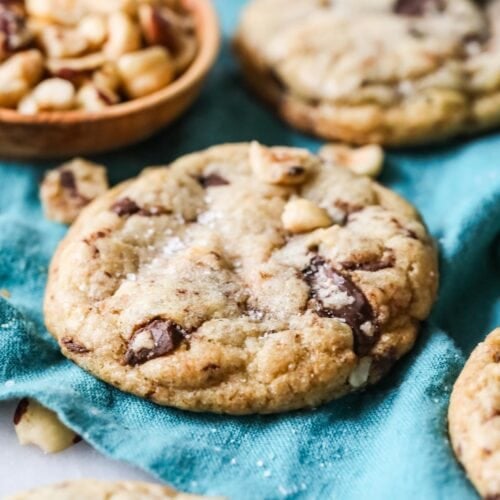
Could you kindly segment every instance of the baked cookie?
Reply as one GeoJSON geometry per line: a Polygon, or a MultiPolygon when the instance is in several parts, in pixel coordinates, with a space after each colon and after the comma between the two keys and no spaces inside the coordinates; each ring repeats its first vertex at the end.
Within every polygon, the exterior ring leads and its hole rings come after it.
{"type": "Polygon", "coordinates": [[[338,139],[354,143],[380,143],[388,145],[406,145],[436,141],[461,133],[477,132],[500,124],[500,0],[479,1],[463,0],[253,0],[244,11],[235,40],[235,46],[250,85],[277,109],[282,117],[294,126],[327,139],[338,139]]]}
{"type": "Polygon", "coordinates": [[[451,441],[458,460],[463,464],[469,477],[481,495],[485,498],[491,500],[500,498],[500,327],[489,335],[484,342],[478,345],[471,355],[455,384],[452,392],[448,416],[451,441]]]}
{"type": "MultiPolygon", "coordinates": [[[[177,492],[171,488],[166,486],[141,482],[121,481],[102,481],[87,479],[70,481],[48,486],[42,487],[10,496],[5,500],[120,500],[195,500],[210,497],[205,497],[177,492]]],[[[217,500],[214,496],[210,498],[217,500]]]]}
{"type": "Polygon", "coordinates": [[[305,150],[281,147],[269,148],[256,143],[218,146],[180,159],[167,168],[146,169],[137,179],[119,185],[85,209],[60,246],[51,264],[45,302],[46,326],[58,340],[65,355],[90,372],[117,387],[160,403],[190,410],[239,414],[276,412],[315,406],[377,381],[414,343],[420,323],[427,315],[434,300],[438,278],[435,248],[415,210],[398,196],[369,179],[328,163],[305,150]]]}

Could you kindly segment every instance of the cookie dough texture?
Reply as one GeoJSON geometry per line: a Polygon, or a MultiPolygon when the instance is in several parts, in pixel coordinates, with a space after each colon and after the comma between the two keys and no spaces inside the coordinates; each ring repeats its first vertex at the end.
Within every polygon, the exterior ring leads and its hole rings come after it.
{"type": "Polygon", "coordinates": [[[500,327],[489,335],[484,342],[478,345],[471,355],[457,381],[452,392],[449,410],[449,430],[454,450],[459,461],[463,464],[469,477],[481,495],[487,499],[495,499],[500,498],[500,327]]]}
{"type": "Polygon", "coordinates": [[[407,145],[439,140],[459,134],[480,131],[500,124],[500,0],[486,0],[480,3],[468,0],[253,0],[244,11],[235,40],[235,46],[248,81],[257,92],[274,106],[285,120],[297,127],[327,139],[339,139],[354,143],[380,143],[388,145],[407,145]]]}
{"type": "Polygon", "coordinates": [[[270,148],[254,143],[218,146],[177,160],[168,168],[147,168],[138,178],[119,185],[87,207],[70,230],[54,256],[50,270],[45,302],[46,327],[59,340],[63,353],[91,373],[118,387],[161,404],[192,410],[238,414],[278,412],[317,405],[378,381],[400,357],[410,350],[416,338],[420,321],[427,317],[435,296],[438,278],[435,248],[414,208],[398,196],[366,177],[357,176],[304,150],[280,147],[270,148]]]}
{"type": "MultiPolygon", "coordinates": [[[[163,485],[138,482],[121,481],[121,482],[102,481],[87,479],[70,481],[43,487],[8,497],[6,500],[193,500],[207,498],[199,496],[181,493],[163,485]]],[[[216,500],[213,496],[211,500],[216,500]]]]}

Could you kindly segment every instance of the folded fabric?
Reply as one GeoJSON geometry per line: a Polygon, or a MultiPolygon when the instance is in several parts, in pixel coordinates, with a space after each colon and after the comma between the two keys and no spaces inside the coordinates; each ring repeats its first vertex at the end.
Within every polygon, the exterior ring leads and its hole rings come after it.
{"type": "MultiPolygon", "coordinates": [[[[439,300],[413,351],[377,386],[317,409],[273,416],[233,417],[189,413],[161,407],[121,392],[96,379],[62,357],[56,344],[43,327],[42,302],[49,260],[66,228],[43,219],[38,197],[38,181],[46,164],[0,163],[0,288],[9,291],[9,299],[0,299],[0,399],[30,396],[56,411],[64,421],[104,454],[133,463],[184,491],[223,495],[233,499],[300,499],[475,498],[475,494],[453,456],[447,436],[446,413],[451,388],[468,352],[500,321],[500,133],[445,145],[389,154],[381,182],[403,194],[419,208],[440,246],[442,279],[439,300]]],[[[184,118],[144,144],[96,159],[109,166],[113,183],[136,174],[146,165],[165,163],[184,153],[218,143],[257,139],[269,145],[284,144],[317,149],[320,143],[288,129],[245,90],[226,40],[221,57],[200,100],[184,118]]],[[[226,37],[233,30],[242,1],[217,1],[226,37]]]]}

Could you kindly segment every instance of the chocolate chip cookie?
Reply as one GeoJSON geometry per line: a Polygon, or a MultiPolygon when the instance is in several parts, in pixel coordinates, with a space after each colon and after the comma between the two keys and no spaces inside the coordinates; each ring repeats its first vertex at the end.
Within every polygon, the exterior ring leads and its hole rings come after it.
{"type": "MultiPolygon", "coordinates": [[[[127,500],[193,500],[207,498],[178,492],[166,486],[141,482],[121,481],[112,482],[87,479],[75,480],[48,486],[46,486],[10,496],[5,500],[110,500],[114,499],[127,500]]],[[[212,500],[217,500],[212,496],[212,500]]]]}
{"type": "Polygon", "coordinates": [[[61,244],[51,264],[45,302],[46,323],[67,357],[110,384],[158,403],[190,410],[240,414],[277,412],[315,406],[378,381],[398,359],[411,349],[420,325],[434,301],[438,279],[435,248],[416,210],[399,196],[366,177],[356,175],[302,149],[263,146],[255,143],[218,146],[180,159],[167,168],[148,168],[136,179],[121,184],[86,207],[61,244]]]}
{"type": "Polygon", "coordinates": [[[388,145],[405,145],[430,142],[460,134],[483,130],[500,124],[500,0],[378,0],[253,0],[244,12],[235,40],[235,46],[248,81],[255,90],[275,107],[283,118],[294,126],[327,139],[339,139],[354,143],[380,143],[388,145]]]}
{"type": "Polygon", "coordinates": [[[493,500],[500,497],[500,328],[492,332],[483,343],[479,344],[471,355],[457,381],[452,392],[449,410],[449,430],[454,450],[458,459],[464,466],[470,479],[484,498],[493,500]]]}

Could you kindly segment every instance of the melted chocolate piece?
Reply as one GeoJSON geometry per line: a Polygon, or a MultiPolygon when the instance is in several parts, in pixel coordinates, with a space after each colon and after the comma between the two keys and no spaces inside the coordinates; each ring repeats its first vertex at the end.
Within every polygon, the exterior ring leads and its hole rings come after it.
{"type": "Polygon", "coordinates": [[[187,335],[186,331],[179,325],[173,321],[157,318],[136,330],[129,342],[128,348],[124,358],[124,362],[131,366],[139,365],[151,360],[174,352],[187,335]],[[153,343],[153,348],[141,347],[134,349],[134,342],[137,337],[145,333],[153,343]]]}
{"type": "Polygon", "coordinates": [[[69,351],[76,354],[86,354],[90,352],[90,350],[88,349],[83,345],[73,340],[73,339],[69,337],[65,337],[61,339],[61,341],[62,345],[69,351]]]}
{"type": "Polygon", "coordinates": [[[70,170],[62,170],[60,173],[60,178],[61,186],[66,189],[67,189],[73,193],[77,193],[77,188],[76,179],[74,173],[70,170]]]}
{"type": "Polygon", "coordinates": [[[342,319],[349,325],[353,332],[354,342],[354,351],[359,357],[367,354],[378,339],[380,333],[373,309],[361,289],[347,276],[334,269],[329,263],[319,256],[315,256],[311,260],[310,264],[303,272],[304,279],[310,287],[310,295],[316,305],[316,312],[320,317],[337,318],[342,319]],[[338,306],[326,306],[320,292],[327,287],[342,292],[351,298],[351,303],[338,306]],[[372,332],[365,332],[362,327],[366,324],[372,327],[372,332]]]}
{"type": "Polygon", "coordinates": [[[137,213],[141,210],[139,206],[131,199],[126,197],[117,201],[111,206],[111,210],[119,216],[121,217],[133,215],[137,213]]]}
{"type": "Polygon", "coordinates": [[[160,206],[145,207],[141,207],[134,201],[128,197],[126,197],[117,201],[111,206],[111,210],[119,216],[124,217],[133,215],[137,214],[143,216],[149,217],[153,217],[173,213],[164,207],[160,206]]]}
{"type": "Polygon", "coordinates": [[[13,424],[18,425],[21,420],[23,416],[27,411],[29,404],[29,400],[26,398],[22,398],[24,399],[21,399],[16,408],[13,418],[13,424]]]}
{"type": "Polygon", "coordinates": [[[434,8],[439,11],[444,10],[445,6],[443,0],[397,0],[393,8],[393,10],[396,14],[410,16],[423,16],[430,8],[434,8]]]}
{"type": "Polygon", "coordinates": [[[293,166],[288,169],[287,174],[292,177],[298,177],[302,176],[305,172],[305,170],[303,167],[299,166],[293,166]]]}
{"type": "Polygon", "coordinates": [[[341,263],[342,268],[349,271],[361,270],[365,271],[374,272],[385,269],[390,268],[394,266],[395,260],[394,255],[390,254],[385,256],[380,260],[376,260],[361,262],[346,261],[341,263]]]}
{"type": "Polygon", "coordinates": [[[214,173],[204,176],[202,175],[197,177],[197,180],[203,188],[212,187],[222,186],[231,184],[227,180],[218,174],[214,173]]]}

